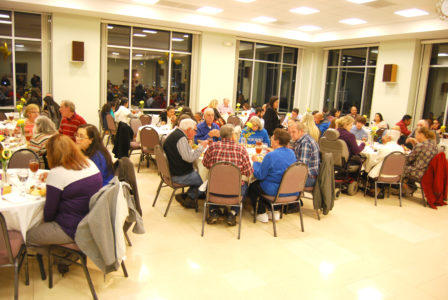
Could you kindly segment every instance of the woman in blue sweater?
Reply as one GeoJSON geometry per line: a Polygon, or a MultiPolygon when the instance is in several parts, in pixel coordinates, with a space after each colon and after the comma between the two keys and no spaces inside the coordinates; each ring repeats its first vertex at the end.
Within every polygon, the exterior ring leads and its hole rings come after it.
{"type": "Polygon", "coordinates": [[[269,137],[267,131],[262,127],[260,118],[253,116],[247,124],[246,122],[246,126],[242,131],[241,138],[243,138],[247,135],[247,144],[255,144],[257,139],[261,139],[263,143],[267,143],[270,148],[271,145],[269,137]]]}
{"type": "Polygon", "coordinates": [[[90,124],[84,124],[78,127],[76,138],[76,143],[83,153],[92,160],[100,171],[102,175],[103,181],[103,186],[108,184],[110,180],[114,177],[114,171],[113,166],[112,159],[110,154],[102,142],[98,129],[94,125],[90,124]]]}

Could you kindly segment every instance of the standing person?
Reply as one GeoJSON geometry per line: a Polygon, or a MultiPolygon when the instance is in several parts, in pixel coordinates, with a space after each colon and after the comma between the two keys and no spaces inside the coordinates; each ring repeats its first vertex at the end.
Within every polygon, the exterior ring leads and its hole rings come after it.
{"type": "Polygon", "coordinates": [[[208,140],[209,138],[216,142],[219,138],[219,126],[215,123],[214,122],[215,114],[213,108],[207,108],[204,112],[204,121],[200,123],[197,127],[197,132],[194,138],[194,142],[197,143],[199,142],[208,140]]]}
{"type": "Polygon", "coordinates": [[[87,122],[79,115],[75,111],[75,105],[72,101],[68,100],[63,100],[61,103],[60,110],[62,118],[59,130],[59,133],[69,136],[75,142],[75,135],[79,126],[87,122]]]}
{"type": "Polygon", "coordinates": [[[27,147],[32,150],[36,153],[41,157],[46,154],[46,144],[49,138],[55,134],[57,134],[57,131],[53,122],[48,117],[44,116],[39,116],[35,121],[35,125],[33,130],[33,134],[27,147]]]}
{"type": "Polygon", "coordinates": [[[57,129],[58,128],[59,128],[62,117],[60,111],[60,106],[54,100],[52,96],[48,95],[43,99],[44,105],[43,110],[43,114],[45,115],[53,121],[57,129]]]}
{"type": "MultiPolygon", "coordinates": [[[[291,138],[287,131],[277,128],[271,137],[271,146],[274,150],[266,155],[260,164],[256,155],[252,156],[254,175],[257,180],[250,185],[249,188],[248,194],[251,200],[252,205],[255,211],[257,199],[260,198],[257,211],[255,213],[257,214],[256,219],[261,222],[266,223],[273,216],[266,213],[266,200],[260,197],[263,193],[272,196],[276,195],[284,173],[290,165],[296,162],[296,157],[293,151],[287,147],[291,138]]],[[[279,211],[275,211],[273,217],[277,220],[279,219],[280,215],[279,211]]]]}
{"type": "Polygon", "coordinates": [[[48,161],[50,168],[46,182],[47,191],[44,209],[44,223],[31,228],[27,233],[27,243],[33,245],[69,244],[74,243],[74,239],[77,227],[79,223],[89,212],[89,204],[90,198],[102,187],[102,178],[98,169],[94,163],[82,154],[82,152],[67,135],[53,135],[47,142],[48,156],[48,161]]]}
{"type": "Polygon", "coordinates": [[[280,124],[280,122],[277,110],[279,105],[279,100],[277,96],[272,96],[270,99],[266,109],[266,111],[263,118],[264,118],[265,124],[264,126],[270,137],[273,133],[276,128],[283,128],[280,124]]]}
{"type": "Polygon", "coordinates": [[[93,161],[101,173],[103,181],[103,186],[107,185],[114,176],[114,169],[111,156],[109,152],[104,145],[101,139],[100,134],[95,126],[90,124],[83,124],[78,128],[76,136],[76,143],[82,152],[93,161]]]}
{"type": "Polygon", "coordinates": [[[359,116],[357,107],[356,106],[352,106],[350,110],[350,112],[349,116],[351,116],[355,121],[358,116],[359,116]]]}
{"type": "Polygon", "coordinates": [[[409,115],[407,114],[403,116],[403,117],[400,121],[395,124],[400,127],[401,134],[407,137],[408,136],[411,134],[411,131],[408,130],[408,127],[411,123],[412,117],[409,115]]]}
{"type": "Polygon", "coordinates": [[[188,118],[181,121],[178,128],[168,135],[163,145],[163,148],[168,160],[170,172],[174,183],[188,185],[190,187],[186,195],[182,194],[176,195],[176,200],[183,206],[187,208],[194,208],[196,199],[198,198],[198,187],[202,184],[202,180],[198,173],[193,168],[193,162],[198,159],[202,152],[208,144],[207,140],[200,143],[200,145],[194,151],[191,147],[189,141],[195,137],[196,129],[196,122],[193,120],[188,118]]]}
{"type": "Polygon", "coordinates": [[[223,104],[220,104],[218,107],[218,111],[221,115],[225,114],[232,115],[234,113],[233,109],[230,104],[230,100],[228,98],[224,98],[223,100],[223,104]]]}
{"type": "MultiPolygon", "coordinates": [[[[238,137],[234,130],[234,126],[231,124],[226,124],[221,127],[220,130],[221,141],[211,144],[205,154],[202,163],[208,170],[215,164],[219,162],[230,162],[235,164],[240,169],[241,174],[249,178],[253,171],[248,154],[245,148],[237,143],[238,137]]],[[[209,224],[213,224],[217,222],[219,214],[217,206],[210,205],[210,210],[207,222],[209,224]]],[[[236,225],[236,217],[239,212],[239,208],[233,206],[227,216],[227,224],[231,226],[236,225]]],[[[246,195],[247,189],[247,182],[243,181],[241,188],[241,193],[243,200],[246,195]]]]}
{"type": "Polygon", "coordinates": [[[125,97],[124,96],[121,100],[121,104],[117,111],[115,113],[115,121],[118,125],[119,122],[123,122],[129,125],[130,123],[130,119],[135,118],[137,118],[137,115],[134,115],[129,109],[129,100],[125,97]]]}

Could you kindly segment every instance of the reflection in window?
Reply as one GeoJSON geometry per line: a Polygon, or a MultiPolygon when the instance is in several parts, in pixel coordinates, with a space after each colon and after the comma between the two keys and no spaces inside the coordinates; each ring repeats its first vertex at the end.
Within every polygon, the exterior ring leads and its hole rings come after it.
{"type": "Polygon", "coordinates": [[[24,97],[33,103],[37,103],[41,104],[42,95],[41,72],[42,68],[41,61],[41,42],[22,40],[16,40],[15,48],[16,80],[16,89],[17,99],[24,97]]]}
{"type": "Polygon", "coordinates": [[[189,103],[190,85],[191,56],[186,54],[174,54],[172,60],[171,75],[172,73],[171,82],[170,105],[179,106],[186,105],[184,104],[189,103]]]}
{"type": "Polygon", "coordinates": [[[115,48],[108,48],[108,55],[107,78],[107,84],[108,88],[107,97],[107,101],[111,101],[115,98],[128,97],[129,87],[128,83],[129,81],[129,49],[115,48]]]}
{"type": "Polygon", "coordinates": [[[253,89],[252,106],[260,106],[268,102],[270,97],[278,94],[278,83],[279,69],[280,65],[276,64],[256,62],[255,65],[255,72],[254,77],[259,80],[254,80],[253,89]]]}
{"type": "Polygon", "coordinates": [[[156,49],[168,50],[170,42],[169,40],[170,32],[166,31],[148,29],[140,28],[134,28],[133,33],[133,47],[156,49]]]}
{"type": "Polygon", "coordinates": [[[245,102],[250,100],[250,89],[251,85],[252,69],[253,63],[252,61],[240,60],[239,62],[238,75],[238,92],[237,90],[238,97],[237,102],[241,104],[241,105],[245,102]]]}
{"type": "MultiPolygon", "coordinates": [[[[12,54],[2,53],[2,57],[0,59],[1,88],[0,95],[0,106],[10,106],[14,105],[13,94],[13,85],[12,62],[12,54]]],[[[11,40],[0,39],[0,43],[1,47],[7,47],[8,51],[11,49],[11,40]]]]}

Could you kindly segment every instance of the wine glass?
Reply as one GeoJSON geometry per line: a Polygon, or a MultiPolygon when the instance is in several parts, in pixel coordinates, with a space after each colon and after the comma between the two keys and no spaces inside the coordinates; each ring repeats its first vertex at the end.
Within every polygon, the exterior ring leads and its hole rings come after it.
{"type": "Polygon", "coordinates": [[[37,172],[39,169],[39,161],[36,159],[31,159],[29,162],[29,168],[33,175],[33,178],[36,182],[36,176],[37,172]]]}
{"type": "Polygon", "coordinates": [[[25,189],[26,191],[25,183],[26,183],[28,179],[29,173],[27,169],[19,169],[18,173],[17,171],[17,176],[19,180],[21,183],[21,191],[20,195],[23,196],[25,195],[25,189]]]}

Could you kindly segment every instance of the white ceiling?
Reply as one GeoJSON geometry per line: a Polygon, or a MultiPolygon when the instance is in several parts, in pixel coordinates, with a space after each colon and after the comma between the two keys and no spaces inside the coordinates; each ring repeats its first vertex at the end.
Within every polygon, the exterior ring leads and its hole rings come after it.
{"type": "Polygon", "coordinates": [[[173,26],[177,28],[196,30],[208,30],[233,34],[240,36],[304,45],[336,46],[346,44],[373,42],[389,39],[411,38],[430,39],[448,37],[448,21],[440,20],[436,11],[436,4],[439,0],[379,0],[364,4],[357,4],[344,0],[257,0],[251,3],[242,3],[235,0],[161,0],[153,5],[138,4],[133,0],[9,0],[0,2],[0,7],[51,12],[65,12],[96,16],[108,19],[162,26],[173,26]],[[428,15],[411,18],[406,18],[393,13],[397,10],[416,8],[428,11],[428,15]],[[305,6],[320,10],[319,14],[301,15],[290,12],[290,9],[305,6]],[[210,15],[198,13],[196,9],[203,6],[209,6],[224,9],[221,13],[210,15]],[[339,23],[339,19],[358,18],[365,20],[366,24],[354,26],[339,23]],[[250,20],[259,16],[273,17],[278,21],[268,24],[258,24],[250,20]],[[311,25],[320,26],[322,30],[311,32],[302,32],[297,28],[304,25],[311,25]]]}

